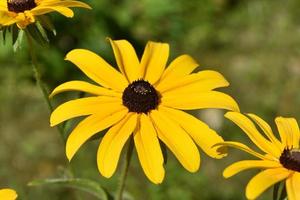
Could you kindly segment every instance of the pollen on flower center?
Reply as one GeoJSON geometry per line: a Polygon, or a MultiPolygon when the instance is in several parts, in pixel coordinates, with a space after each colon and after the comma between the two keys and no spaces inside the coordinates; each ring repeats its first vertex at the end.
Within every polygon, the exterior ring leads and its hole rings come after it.
{"type": "Polygon", "coordinates": [[[34,0],[7,0],[7,6],[9,11],[17,13],[23,12],[27,10],[30,10],[36,7],[36,4],[34,0]]]}
{"type": "Polygon", "coordinates": [[[300,172],[300,150],[298,149],[291,149],[285,148],[280,157],[280,163],[286,168],[290,170],[291,170],[295,171],[300,172]]]}
{"type": "Polygon", "coordinates": [[[159,104],[160,99],[160,95],[159,94],[155,89],[149,82],[142,80],[138,80],[133,82],[124,90],[122,98],[123,102],[123,105],[127,107],[128,108],[130,112],[144,113],[148,113],[150,111],[154,109],[156,109],[159,104]]]}

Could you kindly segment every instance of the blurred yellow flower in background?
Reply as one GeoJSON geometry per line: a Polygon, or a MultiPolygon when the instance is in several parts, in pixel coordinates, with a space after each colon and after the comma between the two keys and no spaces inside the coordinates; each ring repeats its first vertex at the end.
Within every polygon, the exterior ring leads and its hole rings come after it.
{"type": "Polygon", "coordinates": [[[14,190],[6,188],[4,189],[0,189],[0,199],[3,200],[14,200],[16,199],[18,195],[17,194],[14,190]]]}
{"type": "Polygon", "coordinates": [[[196,172],[200,164],[200,156],[195,143],[208,155],[214,158],[223,158],[227,153],[212,148],[213,145],[224,140],[216,132],[208,127],[205,123],[180,110],[189,110],[205,108],[220,108],[230,110],[239,111],[237,103],[228,95],[213,90],[220,87],[225,87],[229,84],[220,73],[208,70],[192,73],[199,65],[188,55],[179,56],[165,69],[169,55],[169,45],[165,43],[149,42],[146,46],[140,62],[132,45],[127,40],[110,40],[120,72],[116,70],[102,58],[93,52],[82,49],[75,49],[67,54],[66,60],[71,61],[86,75],[102,87],[82,81],[71,81],[63,84],[54,89],[51,96],[67,91],[74,90],[86,92],[95,96],[72,100],[61,105],[52,112],[50,120],[52,127],[66,120],[77,117],[89,115],[76,126],[69,136],[66,145],[66,155],[70,161],[80,147],[91,137],[102,130],[109,129],[103,138],[99,146],[97,158],[98,168],[101,174],[107,178],[112,176],[116,169],[122,148],[128,139],[133,136],[134,142],[141,165],[146,175],[152,182],[157,184],[162,182],[165,174],[163,165],[164,161],[159,139],[172,151],[184,168],[191,172],[196,172]]]}
{"type": "Polygon", "coordinates": [[[279,133],[280,139],[279,141],[274,135],[271,128],[264,120],[253,114],[249,114],[247,118],[244,114],[232,112],[228,112],[225,116],[239,126],[263,153],[258,153],[242,143],[230,141],[218,144],[217,146],[231,146],[246,152],[260,159],[258,160],[245,160],[237,162],[231,165],[224,170],[223,175],[226,179],[244,170],[255,168],[264,169],[251,179],[246,188],[246,197],[249,199],[255,199],[268,188],[277,183],[285,179],[288,197],[289,200],[300,200],[300,154],[299,143],[300,137],[299,128],[297,122],[294,118],[289,118],[277,117],[275,120],[279,133]],[[254,123],[248,118],[249,116],[258,126],[263,131],[264,135],[259,132],[254,123]]]}
{"type": "Polygon", "coordinates": [[[86,8],[90,9],[91,7],[83,2],[70,0],[0,0],[0,26],[9,26],[13,24],[17,24],[20,29],[24,29],[28,25],[36,21],[36,16],[43,15],[52,12],[58,12],[63,15],[67,17],[73,17],[74,13],[69,7],[79,7],[86,8]]]}

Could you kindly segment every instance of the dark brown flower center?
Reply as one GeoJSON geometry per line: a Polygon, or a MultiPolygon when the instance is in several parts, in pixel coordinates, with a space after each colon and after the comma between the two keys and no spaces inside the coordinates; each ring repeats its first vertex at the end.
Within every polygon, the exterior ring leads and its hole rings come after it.
{"type": "Polygon", "coordinates": [[[159,104],[160,100],[160,96],[158,92],[155,89],[149,82],[142,80],[138,80],[133,82],[124,90],[122,98],[123,102],[123,105],[127,107],[128,108],[130,112],[143,113],[147,113],[152,110],[157,108],[159,104]]]}
{"type": "Polygon", "coordinates": [[[300,150],[298,149],[293,149],[285,148],[280,157],[280,163],[287,169],[295,171],[300,172],[300,150]]]}
{"type": "Polygon", "coordinates": [[[27,10],[30,10],[36,7],[36,4],[34,0],[7,0],[7,6],[9,11],[17,13],[23,12],[27,10]]]}

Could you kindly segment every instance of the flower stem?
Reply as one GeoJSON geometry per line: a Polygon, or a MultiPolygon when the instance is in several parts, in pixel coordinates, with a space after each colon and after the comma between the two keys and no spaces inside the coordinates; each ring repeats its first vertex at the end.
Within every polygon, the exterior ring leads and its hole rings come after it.
{"type": "MultiPolygon", "coordinates": [[[[34,76],[36,81],[36,83],[43,95],[44,99],[45,100],[49,110],[51,112],[53,111],[53,107],[49,99],[49,93],[46,86],[43,82],[41,78],[41,73],[39,69],[37,60],[36,53],[34,47],[33,39],[29,32],[25,28],[25,33],[28,43],[29,50],[31,58],[34,76]]],[[[58,130],[64,142],[65,142],[64,130],[63,129],[61,126],[58,126],[58,130]]]]}
{"type": "Polygon", "coordinates": [[[115,200],[122,200],[123,198],[123,194],[125,186],[125,184],[127,176],[130,163],[131,157],[132,157],[133,147],[133,140],[132,136],[129,140],[128,146],[126,151],[126,155],[124,160],[123,167],[121,172],[119,185],[116,196],[115,200]]]}

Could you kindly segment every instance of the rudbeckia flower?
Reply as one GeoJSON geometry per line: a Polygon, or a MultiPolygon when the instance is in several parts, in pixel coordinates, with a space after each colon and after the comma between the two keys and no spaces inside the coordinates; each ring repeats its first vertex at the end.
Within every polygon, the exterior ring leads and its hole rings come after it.
{"type": "Polygon", "coordinates": [[[204,123],[181,110],[189,110],[205,108],[219,108],[237,111],[239,110],[237,103],[229,96],[221,92],[213,91],[213,89],[230,85],[219,72],[209,70],[192,73],[198,65],[189,55],[183,55],[177,58],[165,69],[169,55],[169,45],[165,43],[149,42],[146,46],[141,60],[139,60],[134,49],[130,43],[125,40],[110,40],[120,73],[98,55],[90,51],[82,49],[75,49],[67,54],[66,59],[74,64],[91,79],[99,85],[81,81],[71,81],[63,84],[54,89],[51,96],[67,91],[74,90],[86,92],[94,96],[72,100],[61,105],[52,112],[50,120],[52,127],[66,120],[80,116],[88,116],[77,125],[68,137],[66,145],[66,157],[71,160],[80,147],[92,136],[105,129],[109,128],[100,143],[97,155],[97,162],[100,173],[107,178],[112,176],[116,169],[122,148],[132,135],[140,163],[147,177],[154,183],[161,183],[165,174],[163,165],[164,161],[159,140],[165,144],[175,155],[184,168],[191,172],[197,171],[200,164],[200,156],[195,142],[210,156],[216,158],[221,158],[226,154],[210,147],[224,140],[204,123]]]}
{"type": "Polygon", "coordinates": [[[0,26],[9,26],[13,24],[17,24],[20,29],[24,29],[28,25],[35,22],[37,16],[46,14],[55,11],[67,17],[73,17],[74,13],[69,7],[75,7],[90,8],[90,6],[84,3],[79,1],[69,0],[0,0],[0,26]]]}
{"type": "Polygon", "coordinates": [[[297,122],[294,118],[290,118],[276,117],[275,122],[279,131],[280,140],[275,137],[270,126],[262,119],[253,114],[248,114],[248,117],[240,113],[228,112],[225,116],[232,121],[242,129],[252,141],[261,151],[261,152],[254,151],[246,145],[238,142],[229,141],[218,144],[217,146],[231,146],[246,152],[258,158],[255,160],[245,160],[237,162],[231,165],[224,170],[223,175],[226,179],[244,170],[255,168],[261,169],[263,170],[251,179],[246,188],[246,195],[247,199],[255,199],[271,186],[281,181],[285,180],[286,187],[289,200],[300,200],[300,156],[299,141],[300,137],[299,128],[297,122]],[[250,119],[252,119],[262,131],[262,135],[250,119]]]}
{"type": "Polygon", "coordinates": [[[15,191],[11,189],[0,189],[0,199],[3,200],[15,200],[17,197],[17,195],[15,191]]]}

